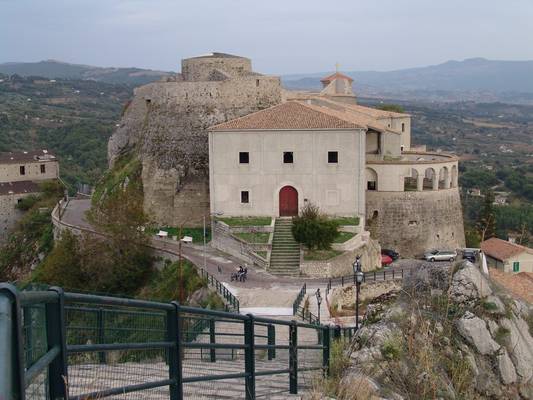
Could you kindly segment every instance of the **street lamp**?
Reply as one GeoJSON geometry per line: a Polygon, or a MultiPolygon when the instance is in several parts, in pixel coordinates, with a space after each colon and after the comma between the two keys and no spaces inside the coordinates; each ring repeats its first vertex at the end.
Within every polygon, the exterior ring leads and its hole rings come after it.
{"type": "Polygon", "coordinates": [[[320,288],[318,288],[315,294],[317,302],[318,308],[318,322],[320,325],[320,307],[322,300],[320,292],[320,288]]]}
{"type": "MultiPolygon", "coordinates": [[[[205,271],[206,269],[206,236],[207,238],[206,229],[206,214],[204,214],[203,217],[203,267],[205,271]]],[[[214,212],[209,214],[210,217],[223,215],[223,213],[221,212],[214,212]]]]}
{"type": "Polygon", "coordinates": [[[354,278],[356,289],[356,310],[355,314],[356,330],[358,330],[359,326],[359,300],[360,286],[364,279],[364,274],[361,268],[360,256],[357,256],[353,264],[354,278]]]}

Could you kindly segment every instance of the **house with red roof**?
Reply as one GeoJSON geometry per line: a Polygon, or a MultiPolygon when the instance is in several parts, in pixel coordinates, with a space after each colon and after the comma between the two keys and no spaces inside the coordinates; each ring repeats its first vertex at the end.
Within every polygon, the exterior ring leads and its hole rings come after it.
{"type": "Polygon", "coordinates": [[[533,273],[533,249],[497,238],[491,238],[481,243],[481,249],[487,259],[487,263],[489,267],[496,268],[504,272],[512,273],[527,272],[533,273]]]}

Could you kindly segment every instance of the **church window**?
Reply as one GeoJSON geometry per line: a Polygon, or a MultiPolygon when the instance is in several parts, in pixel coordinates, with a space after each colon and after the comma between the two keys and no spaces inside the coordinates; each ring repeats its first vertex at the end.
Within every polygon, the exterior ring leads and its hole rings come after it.
{"type": "Polygon", "coordinates": [[[248,164],[249,162],[249,152],[239,152],[239,163],[242,164],[248,164]]]}
{"type": "Polygon", "coordinates": [[[328,151],[328,163],[338,163],[338,152],[336,151],[328,151]]]}
{"type": "Polygon", "coordinates": [[[283,155],[283,163],[288,164],[292,164],[294,162],[293,159],[293,152],[284,152],[283,155]]]}
{"type": "Polygon", "coordinates": [[[25,175],[25,166],[20,166],[19,171],[20,171],[20,175],[25,175]]]}
{"type": "Polygon", "coordinates": [[[41,164],[40,167],[40,171],[42,174],[46,173],[46,166],[45,164],[41,164]]]}
{"type": "Polygon", "coordinates": [[[249,202],[249,191],[241,191],[241,203],[244,204],[248,204],[249,202]]]}

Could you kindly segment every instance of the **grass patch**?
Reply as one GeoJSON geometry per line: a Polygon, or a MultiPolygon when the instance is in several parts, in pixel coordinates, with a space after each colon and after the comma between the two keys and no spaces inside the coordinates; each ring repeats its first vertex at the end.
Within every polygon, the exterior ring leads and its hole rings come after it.
{"type": "Polygon", "coordinates": [[[225,223],[230,226],[269,226],[272,221],[272,217],[228,217],[224,218],[217,218],[217,220],[225,223]]]}
{"type": "Polygon", "coordinates": [[[354,237],[357,234],[350,232],[339,232],[339,235],[334,239],[333,243],[343,243],[354,237]]]}
{"type": "MultiPolygon", "coordinates": [[[[199,227],[200,228],[191,228],[187,227],[182,229],[182,236],[188,236],[192,237],[194,243],[199,244],[203,244],[203,228],[199,227]]],[[[162,227],[160,228],[151,228],[147,229],[147,233],[153,235],[157,233],[161,230],[168,232],[169,239],[174,236],[178,236],[179,231],[179,227],[162,227]]],[[[206,227],[206,236],[207,234],[206,240],[208,243],[211,239],[211,231],[210,227],[206,227]]]]}
{"type": "Polygon", "coordinates": [[[334,250],[313,250],[311,251],[307,250],[304,254],[304,260],[307,261],[321,261],[328,260],[342,254],[342,251],[334,250]]]}
{"type": "Polygon", "coordinates": [[[494,340],[499,344],[502,346],[504,345],[506,341],[510,334],[510,333],[509,329],[499,326],[495,334],[494,340]]]}
{"type": "Polygon", "coordinates": [[[332,218],[330,219],[338,224],[338,225],[343,226],[358,226],[360,221],[359,217],[335,217],[337,218],[332,218]]]}
{"type": "Polygon", "coordinates": [[[267,258],[268,252],[266,251],[255,251],[256,254],[260,256],[266,260],[267,258]]]}
{"type": "Polygon", "coordinates": [[[258,233],[235,233],[234,235],[245,241],[249,243],[268,243],[269,237],[270,237],[270,233],[266,232],[262,232],[258,233]]]}

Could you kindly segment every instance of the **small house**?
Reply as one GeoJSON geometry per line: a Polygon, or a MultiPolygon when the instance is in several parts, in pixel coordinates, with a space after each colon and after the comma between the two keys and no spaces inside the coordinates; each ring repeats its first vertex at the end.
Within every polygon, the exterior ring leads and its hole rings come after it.
{"type": "Polygon", "coordinates": [[[488,266],[510,273],[527,272],[533,273],[533,249],[513,243],[497,238],[491,238],[481,243],[481,248],[486,256],[488,266]]]}

